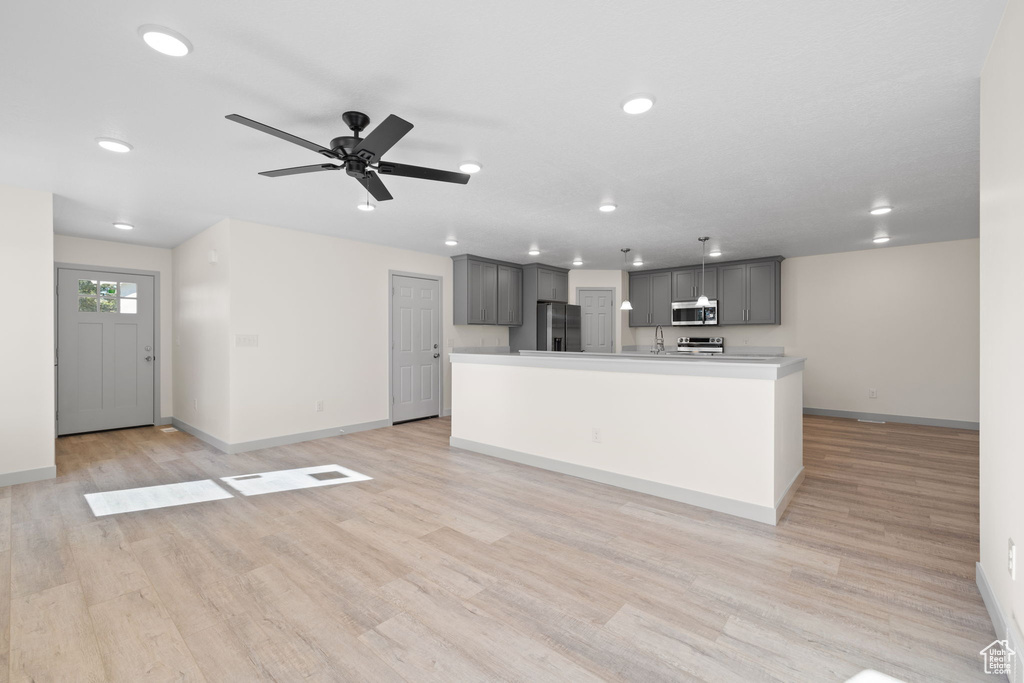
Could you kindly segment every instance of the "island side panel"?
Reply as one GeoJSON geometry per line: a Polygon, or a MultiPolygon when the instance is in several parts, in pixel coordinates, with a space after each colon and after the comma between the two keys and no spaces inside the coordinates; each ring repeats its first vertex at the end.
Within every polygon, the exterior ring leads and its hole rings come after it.
{"type": "Polygon", "coordinates": [[[724,498],[773,514],[775,502],[775,380],[593,371],[481,364],[479,359],[473,363],[453,363],[452,444],[482,444],[513,453],[525,454],[724,498]],[[600,442],[593,441],[593,428],[598,428],[600,442]]]}
{"type": "Polygon", "coordinates": [[[803,476],[803,371],[784,376],[775,382],[775,479],[774,494],[777,519],[781,517],[786,507],[799,486],[803,476]]]}

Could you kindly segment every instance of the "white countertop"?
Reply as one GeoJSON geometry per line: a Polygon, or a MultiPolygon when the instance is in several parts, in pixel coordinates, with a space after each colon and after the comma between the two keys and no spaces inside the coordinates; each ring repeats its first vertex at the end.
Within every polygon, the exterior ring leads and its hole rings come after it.
{"type": "Polygon", "coordinates": [[[487,364],[574,370],[579,370],[724,377],[759,379],[777,379],[804,369],[804,358],[787,356],[758,356],[724,355],[709,357],[674,353],[656,354],[640,352],[609,353],[575,352],[521,351],[513,354],[499,353],[495,354],[477,353],[465,354],[453,353],[449,356],[453,363],[487,364]]]}

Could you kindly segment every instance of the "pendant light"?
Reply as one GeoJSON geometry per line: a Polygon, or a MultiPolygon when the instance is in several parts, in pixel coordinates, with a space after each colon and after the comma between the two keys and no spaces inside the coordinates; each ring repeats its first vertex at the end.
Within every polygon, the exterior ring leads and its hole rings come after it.
{"type": "MultiPolygon", "coordinates": [[[[633,310],[633,308],[630,301],[626,297],[623,301],[620,307],[620,311],[629,311],[633,310]]],[[[624,253],[624,261],[625,265],[624,269],[628,269],[628,254],[631,250],[628,248],[624,248],[620,250],[624,253]]]]}
{"type": "Polygon", "coordinates": [[[702,244],[702,269],[701,294],[697,301],[698,306],[709,306],[709,300],[705,292],[705,251],[706,243],[710,237],[705,236],[697,238],[702,244]]]}

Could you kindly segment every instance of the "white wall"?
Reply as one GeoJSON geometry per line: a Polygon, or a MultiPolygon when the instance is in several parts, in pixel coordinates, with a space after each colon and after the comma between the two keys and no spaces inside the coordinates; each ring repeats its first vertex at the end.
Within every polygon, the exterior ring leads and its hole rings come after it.
{"type": "MultiPolygon", "coordinates": [[[[1024,63],[1024,1],[1010,0],[981,77],[981,340],[980,561],[996,599],[1006,617],[1015,620],[1019,634],[1024,617],[1024,462],[1021,421],[1024,410],[1024,355],[1016,349],[1024,338],[1024,318],[1021,314],[1024,274],[1019,257],[1024,253],[1024,63]],[[1017,580],[1012,582],[1006,568],[1007,540],[1012,537],[1017,545],[1017,580]]],[[[1018,643],[1018,660],[1023,656],[1018,643]]]]}
{"type": "Polygon", "coordinates": [[[173,351],[174,417],[226,443],[230,443],[231,432],[229,355],[230,297],[229,279],[231,259],[230,221],[225,219],[175,248],[173,252],[173,351]],[[210,252],[216,252],[216,263],[210,263],[210,252]]]}
{"type": "Polygon", "coordinates": [[[182,344],[175,347],[175,417],[227,443],[232,444],[387,420],[390,406],[389,367],[389,270],[442,277],[443,336],[443,410],[451,410],[449,350],[453,347],[508,346],[507,327],[452,325],[452,262],[450,258],[228,219],[174,250],[175,334],[182,344]],[[258,347],[234,347],[233,338],[237,334],[258,335],[258,347]],[[217,248],[220,262],[211,267],[206,254],[217,248]],[[314,412],[314,403],[323,399],[324,412],[314,412]],[[201,403],[198,413],[191,408],[194,397],[201,403]]]}
{"type": "Polygon", "coordinates": [[[0,334],[0,358],[4,359],[0,373],[0,481],[7,484],[55,476],[54,332],[53,228],[51,193],[0,186],[0,271],[11,286],[9,302],[20,301],[21,305],[8,306],[4,334],[0,334]]]}
{"type": "Polygon", "coordinates": [[[171,417],[173,410],[172,308],[172,250],[107,241],[59,235],[54,236],[54,262],[116,269],[121,268],[156,271],[160,273],[160,340],[160,416],[171,417]]]}
{"type": "MultiPolygon", "coordinates": [[[[806,407],[825,409],[978,422],[979,324],[979,240],[970,239],[901,247],[880,247],[875,249],[786,259],[782,264],[782,325],[723,326],[715,329],[732,349],[743,346],[783,346],[787,355],[806,356],[804,399],[806,407]],[[877,389],[877,399],[868,399],[868,388],[877,389]]],[[[653,328],[635,328],[636,343],[646,349],[653,341],[653,328]]],[[[1012,337],[999,336],[1001,345],[1012,337]]]]}

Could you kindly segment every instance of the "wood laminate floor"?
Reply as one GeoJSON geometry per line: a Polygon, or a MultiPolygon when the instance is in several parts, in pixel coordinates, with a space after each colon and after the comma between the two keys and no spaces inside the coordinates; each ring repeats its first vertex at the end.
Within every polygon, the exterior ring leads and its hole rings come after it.
{"type": "Polygon", "coordinates": [[[59,438],[57,479],[0,489],[0,628],[0,677],[16,681],[492,681],[834,681],[871,667],[909,681],[986,681],[977,652],[995,637],[973,579],[978,547],[977,432],[807,416],[805,420],[805,479],[778,528],[449,448],[449,421],[433,420],[237,455],[222,455],[185,433],[146,428],[59,438]],[[231,499],[95,518],[83,494],[335,463],[373,477],[372,481],[231,499]]]}

